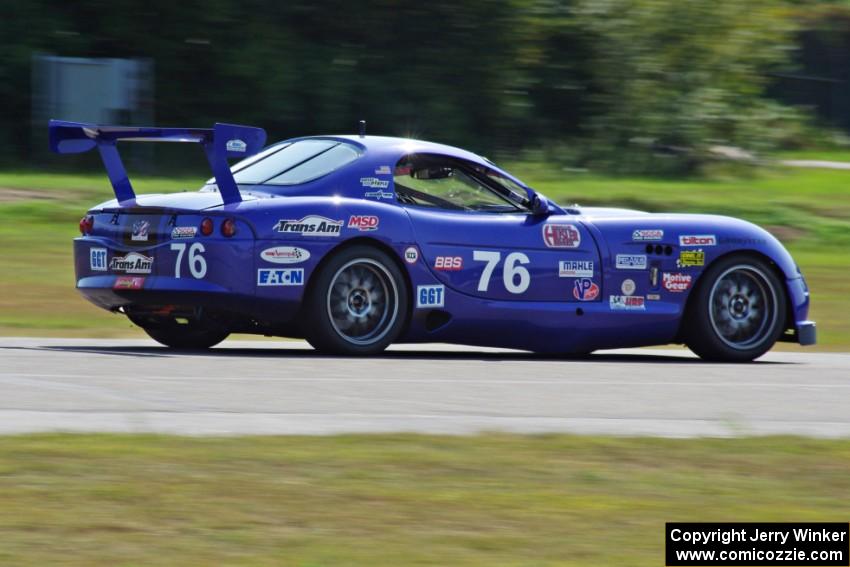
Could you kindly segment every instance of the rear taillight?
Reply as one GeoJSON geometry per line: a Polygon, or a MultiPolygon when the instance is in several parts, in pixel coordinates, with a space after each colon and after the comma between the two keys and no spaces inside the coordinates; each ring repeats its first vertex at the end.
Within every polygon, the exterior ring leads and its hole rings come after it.
{"type": "Polygon", "coordinates": [[[89,234],[93,231],[94,219],[93,215],[88,215],[79,220],[79,228],[81,235],[89,234]]]}
{"type": "Polygon", "coordinates": [[[214,229],[214,225],[212,219],[208,218],[204,218],[200,225],[200,230],[202,235],[207,236],[211,235],[214,229]]]}
{"type": "Polygon", "coordinates": [[[221,228],[221,232],[223,236],[228,237],[233,237],[236,233],[236,224],[233,218],[228,218],[222,223],[221,228]]]}

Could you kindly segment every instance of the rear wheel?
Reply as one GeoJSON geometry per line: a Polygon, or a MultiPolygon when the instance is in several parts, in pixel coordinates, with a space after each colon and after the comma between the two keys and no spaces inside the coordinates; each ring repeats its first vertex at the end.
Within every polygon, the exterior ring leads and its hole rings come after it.
{"type": "Polygon", "coordinates": [[[306,337],[312,346],[318,350],[335,354],[374,354],[382,351],[396,339],[402,328],[408,308],[408,297],[401,270],[389,255],[378,249],[368,246],[354,246],[335,254],[314,278],[305,303],[306,337]]]}
{"type": "Polygon", "coordinates": [[[747,256],[733,256],[718,261],[707,270],[700,285],[694,292],[687,315],[686,343],[691,350],[706,360],[737,362],[750,361],[762,355],[772,347],[782,333],[786,316],[786,303],[782,283],[768,264],[759,258],[747,256]]]}

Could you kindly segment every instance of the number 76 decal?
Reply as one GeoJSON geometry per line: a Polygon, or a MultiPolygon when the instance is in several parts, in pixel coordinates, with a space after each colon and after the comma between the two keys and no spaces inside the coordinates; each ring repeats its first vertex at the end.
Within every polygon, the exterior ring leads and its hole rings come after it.
{"type": "MultiPolygon", "coordinates": [[[[530,273],[523,265],[531,263],[529,259],[524,253],[514,252],[507,255],[504,262],[502,278],[504,286],[510,293],[517,294],[525,292],[530,284],[530,273]]],[[[478,284],[478,291],[487,292],[489,288],[490,279],[494,270],[501,259],[501,253],[496,251],[481,251],[475,250],[473,254],[473,260],[486,262],[485,266],[478,284]]]]}

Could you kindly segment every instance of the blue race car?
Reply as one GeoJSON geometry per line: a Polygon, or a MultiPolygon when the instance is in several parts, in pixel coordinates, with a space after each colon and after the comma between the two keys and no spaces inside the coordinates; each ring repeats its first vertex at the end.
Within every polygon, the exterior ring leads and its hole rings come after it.
{"type": "Polygon", "coordinates": [[[442,342],[522,349],[545,353],[582,354],[599,349],[683,343],[704,359],[746,362],[762,355],[778,340],[815,344],[815,324],[807,320],[810,294],[799,268],[784,247],[769,232],[744,221],[722,216],[648,213],[621,209],[558,206],[485,158],[457,148],[415,140],[372,136],[319,136],[290,139],[264,148],[266,135],[263,129],[225,124],[206,129],[118,127],[51,120],[50,145],[56,153],[76,153],[98,149],[117,198],[93,207],[80,222],[81,237],[74,240],[77,289],[96,306],[125,315],[158,342],[176,348],[210,348],[233,332],[305,338],[319,351],[347,355],[379,353],[393,342],[442,342]],[[192,142],[202,144],[214,175],[198,192],[136,196],[117,151],[118,141],[192,142]],[[244,158],[231,168],[229,158],[244,158]]]}

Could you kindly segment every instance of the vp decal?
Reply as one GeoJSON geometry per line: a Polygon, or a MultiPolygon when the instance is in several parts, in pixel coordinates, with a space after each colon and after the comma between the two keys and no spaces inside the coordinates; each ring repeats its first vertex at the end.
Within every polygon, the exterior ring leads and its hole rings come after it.
{"type": "Polygon", "coordinates": [[[580,301],[594,301],[599,295],[599,286],[589,278],[582,278],[574,280],[573,293],[574,298],[580,301]]]}

